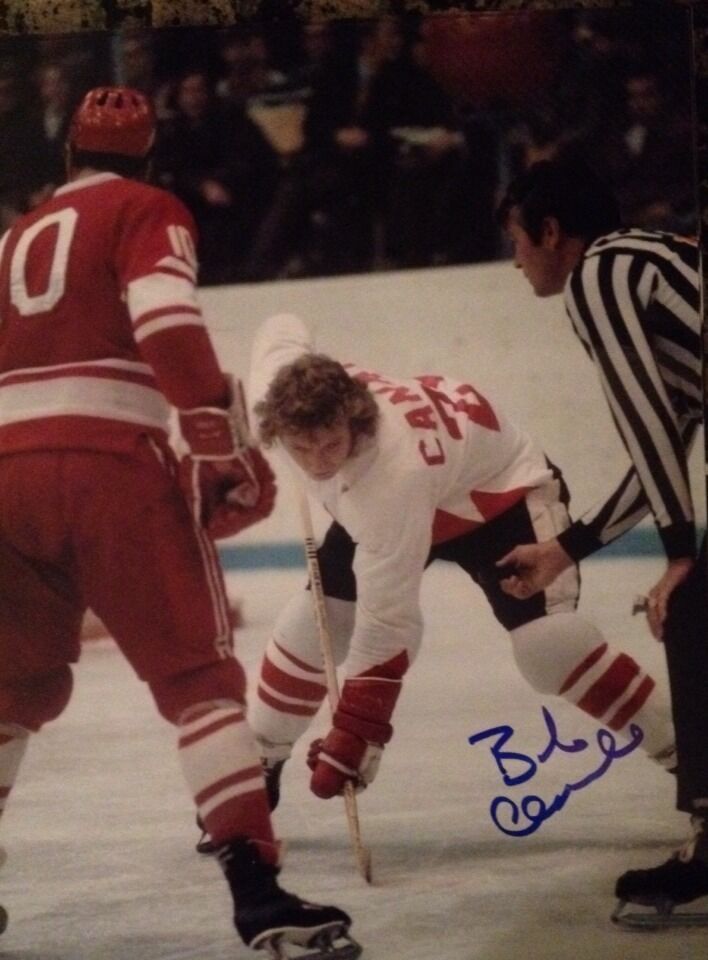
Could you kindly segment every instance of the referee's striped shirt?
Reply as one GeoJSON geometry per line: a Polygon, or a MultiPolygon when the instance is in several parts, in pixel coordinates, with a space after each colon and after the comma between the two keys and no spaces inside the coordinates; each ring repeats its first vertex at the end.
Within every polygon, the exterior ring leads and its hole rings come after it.
{"type": "Polygon", "coordinates": [[[669,234],[632,229],[622,229],[594,240],[568,279],[564,292],[567,311],[577,334],[594,363],[614,419],[633,466],[610,493],[558,538],[571,557],[578,561],[621,535],[651,511],[669,559],[695,555],[695,527],[687,465],[688,452],[702,419],[698,252],[695,242],[669,234]]]}

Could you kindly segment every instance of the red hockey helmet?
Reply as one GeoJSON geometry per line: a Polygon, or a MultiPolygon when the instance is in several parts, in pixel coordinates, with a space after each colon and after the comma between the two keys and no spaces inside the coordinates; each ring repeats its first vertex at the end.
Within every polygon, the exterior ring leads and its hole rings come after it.
{"type": "Polygon", "coordinates": [[[143,93],[127,87],[106,86],[92,89],[86,95],[74,113],[69,130],[68,140],[72,149],[98,153],[107,153],[138,157],[145,157],[154,142],[156,121],[152,104],[143,93]]]}

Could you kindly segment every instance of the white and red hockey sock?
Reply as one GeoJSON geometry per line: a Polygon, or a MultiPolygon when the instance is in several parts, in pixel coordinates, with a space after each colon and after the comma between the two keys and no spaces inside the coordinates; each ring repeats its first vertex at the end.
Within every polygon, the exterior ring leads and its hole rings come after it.
{"type": "Polygon", "coordinates": [[[629,728],[632,723],[641,728],[643,734],[642,749],[665,765],[670,765],[674,734],[668,689],[664,690],[629,654],[611,649],[598,629],[574,613],[558,613],[538,619],[512,632],[515,658],[523,674],[536,690],[561,696],[594,718],[600,725],[627,739],[631,737],[629,728]]]}
{"type": "MultiPolygon", "coordinates": [[[[256,697],[249,710],[249,721],[260,743],[268,746],[263,755],[278,759],[286,758],[296,740],[306,731],[326,695],[326,679],[310,591],[303,590],[292,596],[279,615],[262,661],[256,697]]],[[[335,663],[341,663],[346,656],[355,618],[355,603],[327,597],[325,601],[335,663]]]]}
{"type": "Polygon", "coordinates": [[[327,693],[325,672],[320,667],[309,664],[295,657],[272,637],[264,654],[257,687],[257,696],[249,716],[250,721],[258,739],[271,744],[293,744],[309,726],[327,693]]]}
{"type": "Polygon", "coordinates": [[[30,731],[25,728],[12,724],[0,724],[0,818],[3,812],[8,798],[16,780],[19,769],[27,748],[29,740],[30,731]]]}
{"type": "Polygon", "coordinates": [[[179,755],[184,775],[195,800],[200,818],[212,840],[217,846],[238,837],[247,837],[256,843],[263,857],[269,862],[278,862],[278,846],[273,835],[262,769],[252,732],[246,721],[243,709],[237,702],[222,702],[199,705],[179,722],[179,755]]]}

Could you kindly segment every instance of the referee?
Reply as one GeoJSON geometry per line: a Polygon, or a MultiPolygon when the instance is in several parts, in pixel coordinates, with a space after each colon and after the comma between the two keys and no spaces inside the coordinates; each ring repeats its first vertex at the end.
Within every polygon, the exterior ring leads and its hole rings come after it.
{"type": "Polygon", "coordinates": [[[522,599],[548,586],[562,570],[607,545],[651,513],[655,521],[667,560],[664,574],[648,592],[647,616],[651,632],[665,644],[677,741],[677,808],[691,814],[692,838],[683,849],[655,869],[629,871],[617,880],[616,895],[623,901],[657,905],[684,903],[708,894],[708,604],[708,580],[705,536],[697,559],[696,532],[687,463],[689,452],[702,421],[698,248],[694,240],[665,233],[623,227],[615,199],[604,184],[577,160],[559,159],[535,163],[510,184],[497,213],[513,244],[516,267],[521,269],[538,297],[563,293],[567,314],[595,369],[632,465],[604,497],[555,539],[538,544],[519,545],[499,561],[515,570],[501,582],[505,591],[522,599]]]}

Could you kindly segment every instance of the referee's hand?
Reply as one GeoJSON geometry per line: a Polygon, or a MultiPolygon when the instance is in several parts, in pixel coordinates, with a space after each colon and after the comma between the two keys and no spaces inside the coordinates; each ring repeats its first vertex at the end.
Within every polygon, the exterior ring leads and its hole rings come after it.
{"type": "Polygon", "coordinates": [[[518,545],[496,563],[497,568],[510,568],[510,574],[500,579],[500,586],[505,593],[518,599],[525,600],[549,586],[565,569],[574,563],[556,539],[539,543],[518,545]]]}
{"type": "Polygon", "coordinates": [[[689,557],[668,560],[667,570],[647,594],[646,612],[649,627],[653,636],[659,641],[663,641],[664,625],[667,613],[669,599],[674,590],[684,581],[693,568],[695,561],[689,557]]]}

